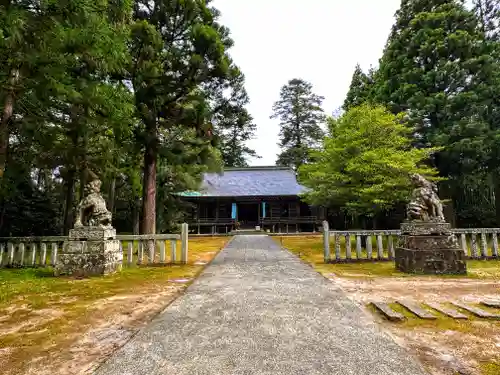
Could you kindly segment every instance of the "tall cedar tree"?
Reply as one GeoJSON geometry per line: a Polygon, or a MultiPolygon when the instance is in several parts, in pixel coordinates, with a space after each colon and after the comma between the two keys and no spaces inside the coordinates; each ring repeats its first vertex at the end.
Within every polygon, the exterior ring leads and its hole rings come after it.
{"type": "Polygon", "coordinates": [[[500,41],[500,3],[496,0],[473,0],[473,8],[479,22],[479,26],[481,30],[486,34],[487,38],[491,40],[500,41]]]}
{"type": "Polygon", "coordinates": [[[218,128],[218,138],[219,145],[222,155],[224,166],[229,167],[245,167],[249,165],[248,158],[259,158],[258,154],[245,143],[253,138],[256,128],[252,117],[245,108],[241,108],[224,119],[225,126],[218,128]]]}
{"type": "MultiPolygon", "coordinates": [[[[59,0],[35,2],[11,2],[4,8],[0,7],[0,11],[7,20],[2,33],[2,49],[10,48],[10,53],[1,56],[11,56],[1,70],[3,77],[9,77],[14,66],[17,78],[16,90],[12,91],[11,81],[7,78],[7,86],[2,85],[2,96],[7,104],[3,109],[12,115],[6,132],[3,127],[3,135],[9,139],[9,133],[15,131],[16,149],[25,148],[25,155],[36,155],[33,165],[44,170],[52,176],[53,171],[69,171],[63,175],[67,183],[66,230],[71,224],[72,205],[77,170],[82,170],[89,155],[90,146],[101,145],[100,149],[94,146],[95,153],[102,161],[102,154],[112,154],[106,134],[112,131],[114,124],[128,124],[121,114],[131,108],[126,104],[127,91],[112,81],[111,76],[125,67],[128,54],[126,46],[128,31],[127,22],[131,13],[130,2],[85,1],[59,0]],[[16,16],[11,23],[19,28],[14,33],[8,23],[16,16]],[[11,126],[13,118],[17,126],[11,126]],[[15,103],[8,98],[15,97],[15,103]],[[17,12],[11,10],[17,6],[17,12]]],[[[0,149],[4,159],[8,145],[7,141],[0,149]]],[[[3,223],[4,211],[2,203],[0,227],[3,223]]],[[[98,163],[102,166],[108,165],[108,160],[98,163]]],[[[5,115],[2,120],[9,120],[5,115]]]]}
{"type": "Polygon", "coordinates": [[[355,107],[370,101],[372,95],[373,83],[373,70],[370,70],[369,74],[365,74],[362,70],[359,64],[357,64],[352,78],[351,84],[342,108],[344,111],[348,111],[350,108],[355,107]]]}
{"type": "Polygon", "coordinates": [[[187,0],[166,0],[144,1],[136,1],[134,16],[136,21],[132,34],[132,59],[131,78],[134,90],[136,107],[144,127],[139,135],[144,151],[142,233],[156,233],[156,178],[158,157],[163,151],[164,132],[180,124],[188,130],[194,128],[195,134],[191,141],[199,144],[205,137],[207,148],[196,158],[203,159],[210,151],[211,131],[207,126],[207,119],[210,113],[204,88],[214,81],[224,81],[228,74],[230,63],[226,51],[232,44],[228,30],[217,23],[219,12],[209,6],[209,1],[187,0]]]}
{"type": "Polygon", "coordinates": [[[213,98],[212,121],[214,128],[218,146],[222,154],[224,166],[229,167],[241,167],[248,166],[248,157],[258,158],[257,152],[246,145],[247,141],[253,138],[256,128],[252,117],[245,107],[249,102],[249,98],[244,86],[244,75],[235,67],[233,67],[232,78],[228,83],[228,87],[220,86],[215,90],[215,94],[213,98]]]}
{"type": "Polygon", "coordinates": [[[422,146],[429,145],[446,146],[445,150],[436,156],[437,167],[444,176],[458,176],[481,167],[489,147],[487,142],[489,127],[485,120],[488,101],[491,97],[490,82],[494,68],[493,59],[484,43],[484,34],[479,30],[473,13],[467,10],[462,3],[456,0],[403,0],[381,61],[377,75],[376,102],[387,105],[395,113],[406,112],[410,124],[416,127],[415,136],[416,144],[422,146]]]}
{"type": "Polygon", "coordinates": [[[1,109],[0,128],[0,177],[2,177],[6,167],[10,136],[14,124],[16,99],[22,92],[31,70],[30,61],[37,38],[39,26],[44,14],[40,9],[40,3],[36,1],[24,0],[13,0],[0,3],[0,105],[1,109]]]}
{"type": "Polygon", "coordinates": [[[417,149],[411,146],[411,129],[403,120],[403,115],[394,115],[382,107],[372,107],[366,104],[349,110],[338,119],[328,118],[330,134],[325,138],[323,150],[313,152],[315,161],[299,168],[302,183],[311,189],[306,195],[307,202],[317,205],[341,207],[352,215],[373,214],[388,209],[408,198],[411,189],[409,179],[409,173],[418,173],[433,177],[437,171],[422,164],[435,149],[417,149]]]}
{"type": "Polygon", "coordinates": [[[112,76],[122,75],[128,63],[127,39],[129,34],[128,22],[131,15],[131,4],[125,1],[116,4],[112,1],[102,0],[97,2],[90,0],[61,0],[46,4],[51,16],[50,21],[44,24],[45,49],[39,53],[37,63],[40,73],[36,78],[40,84],[31,97],[47,111],[43,119],[52,125],[42,129],[34,129],[37,138],[54,139],[49,148],[45,142],[45,153],[56,152],[62,159],[61,171],[66,184],[65,218],[64,233],[72,227],[73,204],[76,182],[80,181],[80,196],[86,181],[88,168],[102,176],[106,174],[106,169],[116,165],[116,135],[129,132],[132,110],[130,91],[120,83],[113,81],[112,76]]]}
{"type": "Polygon", "coordinates": [[[277,165],[290,166],[297,170],[302,165],[308,162],[309,158],[309,153],[312,149],[317,147],[324,135],[321,125],[325,120],[325,115],[321,107],[324,97],[317,95],[312,92],[312,85],[301,79],[292,79],[287,84],[282,87],[280,94],[280,100],[275,103],[273,107],[273,114],[270,119],[280,119],[280,140],[279,145],[282,151],[278,156],[277,165]]]}
{"type": "MultiPolygon", "coordinates": [[[[500,140],[500,3],[496,0],[473,0],[473,9],[477,19],[480,31],[484,33],[486,37],[485,43],[488,47],[493,58],[496,68],[492,69],[493,77],[491,78],[489,87],[491,92],[489,101],[487,104],[486,120],[490,127],[492,134],[489,138],[492,142],[491,153],[489,158],[488,167],[489,181],[493,181],[493,187],[495,196],[496,224],[500,224],[500,140]]],[[[476,212],[472,212],[471,216],[479,217],[484,215],[487,210],[488,205],[491,207],[491,203],[487,202],[488,204],[479,206],[481,216],[476,212]]],[[[490,183],[487,181],[481,181],[479,188],[475,195],[484,195],[484,185],[490,183]]],[[[473,210],[477,205],[470,205],[473,210]]]]}

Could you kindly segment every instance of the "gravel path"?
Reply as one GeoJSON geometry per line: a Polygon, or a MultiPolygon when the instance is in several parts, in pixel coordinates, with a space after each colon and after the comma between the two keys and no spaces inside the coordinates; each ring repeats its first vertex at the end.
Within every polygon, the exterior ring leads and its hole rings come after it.
{"type": "Polygon", "coordinates": [[[268,236],[236,236],[185,293],[180,297],[100,368],[94,375],[217,375],[262,374],[310,375],[314,374],[365,375],[425,375],[421,366],[391,339],[380,331],[365,312],[345,295],[339,287],[322,277],[287,251],[283,250],[268,236]]]}

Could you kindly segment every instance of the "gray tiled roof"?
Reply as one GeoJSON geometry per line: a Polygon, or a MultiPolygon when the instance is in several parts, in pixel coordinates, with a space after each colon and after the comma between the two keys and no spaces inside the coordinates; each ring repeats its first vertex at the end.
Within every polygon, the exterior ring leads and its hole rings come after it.
{"type": "Polygon", "coordinates": [[[228,197],[233,196],[243,197],[244,196],[283,196],[298,195],[307,191],[307,189],[298,183],[294,171],[288,168],[270,167],[249,167],[247,168],[241,168],[225,169],[222,174],[212,173],[205,174],[201,188],[199,192],[189,192],[181,193],[182,196],[228,197]]]}

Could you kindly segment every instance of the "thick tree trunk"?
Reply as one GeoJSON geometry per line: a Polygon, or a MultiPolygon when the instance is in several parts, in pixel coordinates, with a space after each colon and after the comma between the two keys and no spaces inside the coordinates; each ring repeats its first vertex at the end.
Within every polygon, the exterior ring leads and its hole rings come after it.
{"type": "Polygon", "coordinates": [[[77,139],[77,143],[80,155],[80,185],[79,198],[81,201],[84,197],[84,190],[89,178],[88,163],[87,153],[88,147],[88,135],[86,132],[85,134],[79,135],[77,139]]]}
{"type": "Polygon", "coordinates": [[[85,186],[87,182],[87,174],[85,169],[83,167],[80,172],[80,177],[79,196],[79,200],[81,201],[84,197],[85,186]]]}
{"type": "Polygon", "coordinates": [[[495,205],[496,219],[497,227],[499,227],[500,225],[500,182],[496,179],[494,179],[494,195],[495,205]]]}
{"type": "Polygon", "coordinates": [[[5,219],[6,209],[6,205],[5,198],[2,197],[2,200],[0,206],[0,232],[1,236],[8,236],[11,234],[5,233],[4,232],[5,219]]]}
{"type": "Polygon", "coordinates": [[[44,181],[45,183],[45,178],[46,172],[44,169],[40,168],[38,171],[37,178],[37,185],[38,189],[41,189],[42,185],[45,190],[46,188],[44,181]]]}
{"type": "Polygon", "coordinates": [[[148,138],[145,151],[144,160],[143,187],[142,213],[141,234],[155,234],[156,230],[156,173],[157,161],[156,138],[156,127],[151,127],[149,131],[148,138]]]}
{"type": "Polygon", "coordinates": [[[8,90],[6,94],[2,116],[0,123],[0,177],[3,177],[6,165],[7,160],[7,156],[9,145],[9,128],[12,118],[13,114],[14,102],[14,87],[17,82],[19,78],[19,71],[15,69],[11,71],[11,75],[9,79],[9,85],[8,90]]]}
{"type": "Polygon", "coordinates": [[[116,193],[115,195],[116,185],[116,178],[112,178],[110,182],[108,194],[108,198],[107,207],[109,211],[113,214],[114,214],[115,199],[116,193]]]}
{"type": "Polygon", "coordinates": [[[49,191],[51,190],[53,185],[52,175],[53,171],[49,169],[45,169],[44,172],[44,185],[46,190],[49,191]]]}
{"type": "Polygon", "coordinates": [[[63,234],[68,236],[69,230],[73,228],[73,212],[74,192],[76,172],[74,169],[68,171],[66,178],[66,194],[64,215],[64,219],[63,234]]]}
{"type": "MultiPolygon", "coordinates": [[[[66,194],[64,212],[63,231],[64,236],[69,234],[69,230],[73,228],[74,222],[74,216],[73,207],[75,199],[75,191],[77,175],[77,164],[76,159],[73,154],[72,160],[68,162],[68,168],[66,176],[66,194]]],[[[78,133],[76,129],[76,124],[77,118],[74,113],[74,106],[72,109],[73,114],[72,119],[74,127],[70,137],[72,144],[73,149],[72,152],[75,153],[78,148],[78,133]]],[[[80,191],[80,197],[82,194],[80,191]]]]}
{"type": "Polygon", "coordinates": [[[450,223],[452,227],[456,227],[456,215],[454,205],[454,200],[451,187],[449,182],[447,181],[440,184],[439,187],[440,195],[442,200],[450,200],[443,205],[443,215],[445,216],[445,220],[450,223]]]}
{"type": "Polygon", "coordinates": [[[140,216],[141,202],[140,198],[138,198],[134,201],[133,216],[133,234],[135,235],[139,235],[140,231],[140,216]]]}

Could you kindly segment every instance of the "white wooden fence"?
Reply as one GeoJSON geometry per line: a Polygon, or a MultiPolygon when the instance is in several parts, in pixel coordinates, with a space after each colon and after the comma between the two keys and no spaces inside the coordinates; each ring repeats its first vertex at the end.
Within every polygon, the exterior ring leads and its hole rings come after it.
{"type": "MultiPolygon", "coordinates": [[[[326,221],[323,225],[323,238],[324,258],[326,263],[335,263],[365,261],[390,261],[394,260],[396,247],[401,233],[399,230],[360,230],[338,231],[330,231],[326,221]]],[[[500,233],[500,228],[475,228],[469,229],[457,228],[451,230],[455,235],[467,259],[499,259],[498,240],[498,236],[500,233]]]]}
{"type": "MultiPolygon", "coordinates": [[[[124,255],[123,265],[127,266],[138,265],[171,264],[176,263],[186,264],[188,260],[188,225],[183,223],[181,234],[132,235],[117,235],[116,239],[120,241],[120,247],[124,255]]],[[[68,237],[64,236],[51,236],[47,237],[0,237],[0,268],[11,267],[39,267],[54,266],[57,261],[58,254],[68,237]]]]}

